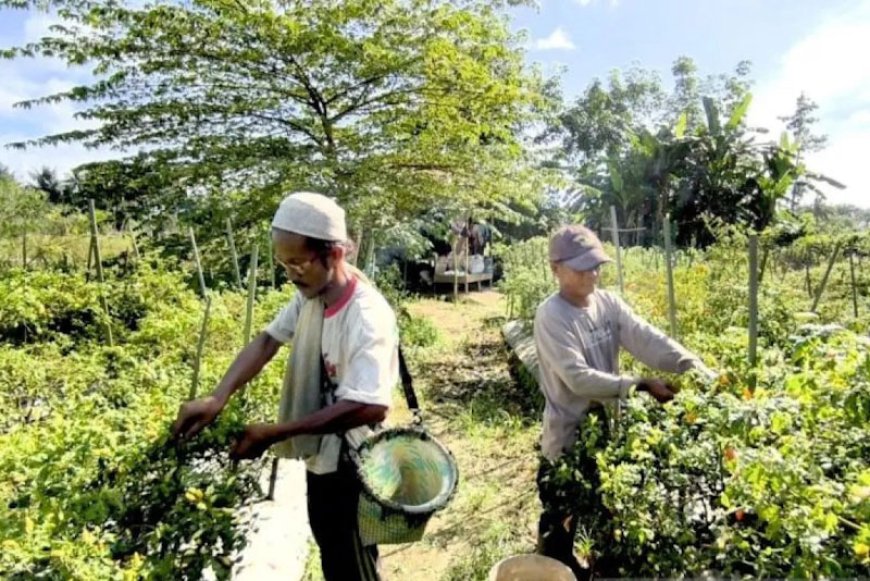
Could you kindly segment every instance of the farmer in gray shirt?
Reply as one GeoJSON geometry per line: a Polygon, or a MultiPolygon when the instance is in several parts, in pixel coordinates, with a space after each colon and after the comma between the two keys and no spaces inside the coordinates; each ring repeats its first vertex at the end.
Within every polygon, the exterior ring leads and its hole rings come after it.
{"type": "Polygon", "coordinates": [[[636,315],[622,299],[611,293],[596,289],[601,264],[610,262],[595,234],[582,225],[563,226],[551,237],[549,248],[551,268],[559,283],[559,291],[551,295],[538,307],[534,323],[534,335],[539,363],[540,385],[546,401],[541,445],[543,457],[538,479],[539,492],[544,509],[539,524],[538,552],[568,564],[577,575],[584,572],[573,553],[574,536],[577,528],[577,517],[554,497],[559,493],[546,475],[555,462],[576,443],[581,422],[590,413],[628,397],[635,391],[644,391],[661,403],[666,403],[674,397],[673,389],[661,379],[633,377],[619,374],[618,357],[620,346],[650,368],[673,373],[697,369],[708,375],[714,375],[696,356],[636,315]]]}

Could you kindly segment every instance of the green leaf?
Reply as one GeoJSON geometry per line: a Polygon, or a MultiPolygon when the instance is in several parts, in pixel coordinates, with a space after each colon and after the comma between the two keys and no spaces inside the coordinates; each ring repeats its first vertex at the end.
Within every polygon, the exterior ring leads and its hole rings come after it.
{"type": "Polygon", "coordinates": [[[702,99],[707,119],[707,124],[709,133],[714,136],[717,136],[721,134],[721,128],[718,107],[713,99],[709,97],[705,97],[702,99]]]}
{"type": "Polygon", "coordinates": [[[752,94],[747,93],[735,108],[726,126],[727,129],[732,131],[738,127],[743,120],[747,112],[752,101],[752,94]]]}
{"type": "Polygon", "coordinates": [[[681,139],[684,137],[688,122],[688,115],[686,111],[684,111],[680,115],[674,128],[674,134],[677,139],[681,139]]]}

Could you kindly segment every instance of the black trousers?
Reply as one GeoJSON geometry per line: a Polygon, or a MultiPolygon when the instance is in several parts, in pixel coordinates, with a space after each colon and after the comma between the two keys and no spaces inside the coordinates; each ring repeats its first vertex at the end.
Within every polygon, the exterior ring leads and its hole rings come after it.
{"type": "Polygon", "coordinates": [[[566,505],[566,495],[570,498],[571,494],[576,487],[574,482],[567,485],[557,485],[549,481],[548,477],[553,473],[552,464],[543,458],[538,471],[537,480],[539,496],[543,508],[538,527],[538,534],[537,553],[558,560],[571,568],[577,578],[581,579],[588,576],[588,570],[584,569],[577,560],[574,554],[574,541],[578,526],[579,515],[572,509],[566,505]]]}
{"type": "MultiPolygon", "coordinates": [[[[578,579],[589,578],[590,571],[579,563],[574,554],[574,543],[579,521],[584,511],[583,507],[596,506],[600,508],[600,497],[598,491],[600,482],[597,465],[593,455],[587,451],[572,454],[571,477],[566,481],[557,477],[557,464],[541,457],[537,478],[538,493],[543,509],[539,522],[537,552],[560,561],[572,569],[578,579]],[[579,473],[579,478],[574,477],[575,471],[579,473]]],[[[597,416],[605,439],[608,437],[606,414],[602,408],[593,408],[589,414],[597,416]]],[[[588,522],[587,525],[594,526],[599,523],[588,522]]],[[[577,446],[583,446],[582,441],[578,441],[577,446]]]]}
{"type": "Polygon", "coordinates": [[[358,532],[357,509],[361,485],[351,464],[343,458],[337,472],[320,476],[307,471],[307,492],[309,520],[313,535],[320,550],[322,571],[326,581],[380,581],[378,550],[376,546],[363,546],[358,532]]]}

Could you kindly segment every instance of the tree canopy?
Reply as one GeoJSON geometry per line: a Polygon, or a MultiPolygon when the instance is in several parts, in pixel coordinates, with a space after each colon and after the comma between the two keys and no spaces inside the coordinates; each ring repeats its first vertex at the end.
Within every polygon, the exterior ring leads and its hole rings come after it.
{"type": "MultiPolygon", "coordinates": [[[[63,0],[50,3],[62,21],[37,42],[3,51],[5,58],[48,56],[92,68],[96,81],[19,104],[25,108],[66,100],[80,107],[79,118],[96,122],[96,127],[50,135],[14,146],[27,147],[68,141],[129,151],[139,172],[162,178],[150,195],[166,194],[175,204],[179,190],[189,197],[220,198],[240,220],[264,218],[285,190],[308,188],[335,195],[357,218],[402,216],[439,204],[479,204],[506,201],[541,189],[522,144],[523,130],[550,105],[542,94],[543,78],[525,65],[519,37],[510,32],[501,0],[319,0],[315,2],[296,0],[194,0],[125,5],[114,0],[63,0]]],[[[122,168],[117,162],[91,165],[87,173],[95,180],[103,171],[117,175],[122,168]]],[[[46,5],[38,1],[0,0],[0,7],[23,8],[46,5]]]]}

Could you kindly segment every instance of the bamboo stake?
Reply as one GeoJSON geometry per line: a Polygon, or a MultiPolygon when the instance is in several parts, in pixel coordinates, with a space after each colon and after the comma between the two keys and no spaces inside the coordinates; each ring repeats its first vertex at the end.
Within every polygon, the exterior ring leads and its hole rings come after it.
{"type": "Polygon", "coordinates": [[[193,229],[192,226],[189,230],[189,236],[191,241],[200,287],[201,292],[203,299],[207,298],[207,289],[201,263],[200,256],[193,229]]]}
{"type": "Polygon", "coordinates": [[[822,295],[827,286],[828,280],[841,246],[839,241],[835,246],[834,251],[833,251],[828,263],[827,268],[822,281],[816,293],[811,310],[811,311],[815,313],[822,295]]]}
{"type": "Polygon", "coordinates": [[[239,265],[237,249],[234,241],[231,218],[227,218],[226,223],[227,237],[233,263],[237,288],[242,288],[242,284],[239,265]]]}
{"type": "Polygon", "coordinates": [[[252,321],[254,302],[256,294],[257,271],[258,263],[258,245],[255,245],[253,248],[249,270],[248,285],[248,292],[244,330],[244,345],[246,346],[250,343],[251,337],[252,321]]]}
{"type": "Polygon", "coordinates": [[[619,237],[619,230],[617,214],[615,206],[611,205],[610,210],[612,226],[611,232],[616,254],[616,262],[618,278],[619,290],[621,295],[624,295],[624,283],[622,266],[620,242],[619,237]]]}
{"type": "Polygon", "coordinates": [[[856,281],[854,259],[854,252],[850,252],[849,255],[850,275],[851,281],[851,286],[853,305],[853,313],[855,318],[859,317],[858,316],[858,307],[857,294],[856,281]]]}
{"type": "Polygon", "coordinates": [[[276,457],[272,459],[268,490],[267,499],[271,501],[274,500],[274,495],[276,487],[278,466],[279,461],[280,460],[276,457]]]}
{"type": "MultiPolygon", "coordinates": [[[[757,275],[759,285],[763,279],[766,269],[768,263],[770,247],[766,245],[763,250],[760,268],[757,275]]],[[[772,266],[770,271],[773,271],[772,266]]],[[[750,239],[751,242],[751,236],[750,239]]]]}
{"type": "Polygon", "coordinates": [[[130,236],[133,248],[135,258],[140,260],[140,254],[136,238],[136,233],[130,222],[128,222],[128,232],[130,236]]]}
{"type": "Polygon", "coordinates": [[[94,255],[100,288],[100,293],[106,318],[106,328],[107,336],[110,347],[114,345],[111,323],[107,299],[106,300],[104,285],[105,285],[99,244],[98,231],[95,210],[94,200],[89,198],[89,210],[91,239],[92,237],[91,245],[94,255]]]}
{"type": "Polygon", "coordinates": [[[668,289],[668,309],[671,335],[675,340],[677,337],[676,309],[674,286],[672,259],[670,217],[668,213],[665,219],[664,226],[665,248],[665,261],[668,289]]]}
{"type": "Polygon", "coordinates": [[[275,273],[276,267],[273,246],[273,242],[271,232],[267,232],[268,253],[269,257],[270,271],[270,277],[272,290],[276,288],[276,277],[275,273]]]}
{"type": "Polygon", "coordinates": [[[206,297],[205,309],[199,336],[194,364],[194,368],[192,381],[188,399],[192,400],[196,398],[198,390],[202,357],[207,333],[208,321],[209,323],[211,299],[206,297]]]}
{"type": "Polygon", "coordinates": [[[750,367],[755,367],[757,359],[758,315],[758,288],[760,279],[758,265],[758,235],[754,234],[749,236],[749,348],[748,357],[750,367]]]}

